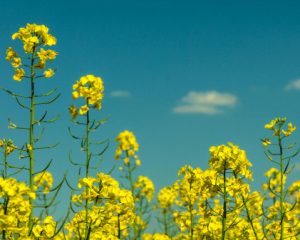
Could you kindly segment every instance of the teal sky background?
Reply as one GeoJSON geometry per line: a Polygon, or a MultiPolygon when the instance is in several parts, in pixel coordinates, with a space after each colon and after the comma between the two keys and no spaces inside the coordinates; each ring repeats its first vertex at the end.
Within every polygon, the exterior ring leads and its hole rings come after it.
{"type": "MultiPolygon", "coordinates": [[[[76,187],[78,169],[69,162],[68,155],[71,148],[74,161],[84,161],[85,153],[80,154],[80,143],[69,136],[68,125],[76,135],[83,135],[85,129],[71,122],[67,108],[72,104],[81,106],[80,102],[72,100],[72,85],[82,76],[89,74],[101,77],[105,88],[102,109],[91,113],[93,119],[103,119],[110,115],[110,119],[91,136],[93,142],[110,139],[111,143],[98,170],[107,174],[114,165],[117,165],[111,176],[119,180],[121,162],[113,160],[117,144],[114,140],[120,131],[128,130],[134,133],[140,146],[139,154],[142,165],[135,173],[136,178],[140,175],[148,176],[154,183],[156,193],[165,186],[172,185],[177,179],[177,171],[185,164],[205,170],[208,166],[209,147],[231,142],[246,151],[247,157],[252,164],[254,182],[250,185],[252,191],[258,190],[267,179],[263,174],[272,167],[277,167],[265,157],[261,139],[269,138],[276,143],[276,138],[264,126],[276,117],[286,117],[287,121],[300,128],[300,115],[298,102],[300,95],[300,18],[298,1],[253,1],[250,2],[229,1],[137,1],[11,1],[0,2],[1,33],[0,46],[1,86],[18,94],[29,94],[30,86],[28,78],[16,83],[12,78],[15,69],[5,60],[7,47],[11,47],[23,56],[23,45],[18,39],[12,40],[10,36],[28,23],[48,26],[49,32],[57,38],[57,45],[45,48],[60,52],[56,59],[45,68],[58,68],[54,76],[48,79],[42,78],[36,80],[36,94],[44,94],[58,86],[61,95],[53,104],[37,106],[36,120],[48,109],[48,121],[61,112],[60,118],[54,123],[45,125],[44,137],[35,145],[39,147],[61,143],[53,149],[36,152],[36,170],[41,170],[53,157],[53,163],[49,169],[57,184],[69,168],[68,179],[76,187]]],[[[17,147],[30,139],[27,131],[8,129],[7,116],[18,126],[29,127],[29,112],[21,108],[13,98],[3,91],[0,95],[1,108],[0,123],[1,138],[12,139],[17,147]]],[[[70,192],[65,184],[58,197],[62,202],[55,213],[55,217],[64,216],[69,202],[70,192]]],[[[299,180],[300,168],[299,157],[295,157],[291,163],[299,163],[288,177],[288,182],[299,180]]],[[[11,164],[22,166],[27,163],[26,159],[20,160],[17,153],[13,153],[9,158],[11,164]]],[[[291,144],[300,139],[300,133],[298,128],[292,135],[284,140],[284,144],[291,144]]],[[[18,175],[21,180],[28,179],[27,172],[18,175]]],[[[43,125],[35,127],[35,135],[39,134],[43,125]]],[[[297,144],[294,149],[285,152],[288,156],[296,151],[297,144]]],[[[93,153],[102,151],[101,147],[92,149],[93,153]]],[[[153,221],[150,230],[156,228],[153,221]]],[[[272,145],[270,150],[277,151],[272,145]]]]}

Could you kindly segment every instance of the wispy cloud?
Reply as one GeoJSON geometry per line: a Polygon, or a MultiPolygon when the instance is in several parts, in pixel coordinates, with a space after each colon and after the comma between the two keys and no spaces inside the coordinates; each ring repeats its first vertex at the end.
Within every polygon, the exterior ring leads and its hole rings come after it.
{"type": "Polygon", "coordinates": [[[287,90],[300,90],[300,79],[292,81],[284,88],[287,90]]]}
{"type": "Polygon", "coordinates": [[[131,96],[130,92],[126,91],[116,90],[118,91],[112,91],[110,95],[112,97],[127,97],[131,96]]]}
{"type": "Polygon", "coordinates": [[[215,114],[219,114],[224,111],[219,107],[232,107],[236,105],[237,99],[236,95],[225,93],[219,93],[215,91],[199,92],[191,91],[185,96],[180,100],[179,106],[175,107],[173,110],[174,113],[183,114],[188,113],[192,113],[215,114]]]}

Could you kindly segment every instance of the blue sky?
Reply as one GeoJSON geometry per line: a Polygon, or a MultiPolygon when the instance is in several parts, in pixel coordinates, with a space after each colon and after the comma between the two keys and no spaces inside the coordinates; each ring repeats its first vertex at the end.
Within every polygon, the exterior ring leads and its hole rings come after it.
{"type": "MultiPolygon", "coordinates": [[[[57,37],[57,45],[48,48],[60,53],[49,67],[58,69],[53,78],[36,80],[36,93],[43,94],[58,86],[62,94],[53,104],[36,109],[37,119],[47,108],[49,120],[61,112],[60,120],[47,125],[43,139],[36,145],[43,146],[61,142],[56,148],[36,154],[36,169],[40,171],[52,157],[53,163],[49,170],[54,175],[56,184],[68,168],[68,177],[75,186],[78,170],[69,163],[68,154],[71,148],[76,160],[84,159],[85,155],[80,153],[80,145],[69,136],[68,125],[74,133],[83,134],[83,129],[71,122],[67,107],[75,102],[71,99],[72,85],[82,76],[89,74],[101,77],[104,82],[105,92],[101,111],[91,113],[95,119],[111,118],[92,135],[93,142],[110,138],[111,142],[99,171],[106,173],[116,164],[118,168],[122,162],[115,162],[114,155],[117,144],[113,140],[121,131],[128,130],[134,133],[140,146],[139,154],[142,165],[135,174],[148,176],[155,185],[156,191],[177,181],[177,171],[185,164],[206,169],[208,165],[210,146],[231,143],[245,150],[254,172],[250,190],[258,190],[265,179],[262,174],[273,166],[264,155],[261,138],[271,137],[272,132],[263,127],[276,117],[283,117],[298,127],[300,116],[297,105],[300,94],[300,26],[299,3],[295,1],[252,1],[248,3],[237,1],[187,1],[110,1],[71,1],[30,1],[0,1],[1,31],[1,86],[19,94],[29,94],[30,84],[25,78],[20,82],[13,81],[14,68],[5,60],[7,48],[11,46],[16,52],[22,52],[22,45],[18,40],[11,40],[11,35],[29,23],[43,24],[49,28],[49,33],[57,37]]],[[[19,107],[14,99],[3,92],[0,96],[1,106],[0,126],[2,138],[10,138],[20,147],[28,138],[28,134],[19,130],[8,129],[8,115],[17,126],[27,126],[29,122],[29,113],[19,107]]],[[[57,212],[63,213],[68,203],[70,192],[65,186],[59,198],[63,201],[57,212]]],[[[299,139],[300,135],[298,128],[285,142],[290,144],[299,139]]],[[[299,164],[289,177],[291,181],[298,180],[299,164]]],[[[19,160],[16,153],[11,159],[11,163],[23,165],[26,160],[19,160]]],[[[120,181],[119,171],[115,170],[111,175],[120,181]]],[[[37,126],[35,131],[38,135],[43,126],[37,126]]],[[[28,177],[24,174],[19,175],[20,179],[28,177]]],[[[299,162],[299,158],[294,158],[292,162],[299,162]]]]}

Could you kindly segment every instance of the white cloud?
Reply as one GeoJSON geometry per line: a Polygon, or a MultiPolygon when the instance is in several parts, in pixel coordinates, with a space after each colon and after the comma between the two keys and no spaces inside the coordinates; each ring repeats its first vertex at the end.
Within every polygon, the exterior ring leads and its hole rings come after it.
{"type": "Polygon", "coordinates": [[[180,102],[179,106],[175,107],[173,110],[174,113],[195,113],[214,114],[218,114],[223,112],[223,110],[219,108],[223,106],[228,107],[234,107],[237,101],[237,97],[231,94],[225,93],[219,93],[215,91],[202,92],[198,92],[192,91],[185,96],[180,100],[180,102]]]}
{"type": "Polygon", "coordinates": [[[296,90],[300,90],[300,79],[296,80],[295,80],[289,83],[285,88],[286,90],[290,90],[295,89],[296,90]]]}
{"type": "Polygon", "coordinates": [[[131,95],[130,92],[126,91],[122,91],[119,90],[111,92],[110,96],[113,97],[129,97],[131,95]]]}

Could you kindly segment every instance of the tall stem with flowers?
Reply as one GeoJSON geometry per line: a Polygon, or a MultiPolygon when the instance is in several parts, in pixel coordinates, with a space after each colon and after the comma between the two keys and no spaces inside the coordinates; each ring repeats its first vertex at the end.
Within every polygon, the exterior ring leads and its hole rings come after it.
{"type": "Polygon", "coordinates": [[[136,217],[135,218],[133,224],[134,240],[141,239],[142,235],[150,220],[150,216],[145,222],[143,216],[149,213],[148,211],[149,207],[148,203],[150,202],[153,197],[154,191],[154,186],[151,180],[144,176],[139,176],[138,181],[134,182],[132,174],[134,170],[141,165],[141,162],[136,154],[139,149],[139,146],[133,133],[126,130],[126,131],[120,133],[115,140],[120,143],[119,144],[116,151],[115,158],[116,160],[123,159],[124,161],[123,166],[118,168],[126,174],[122,177],[129,181],[130,185],[130,189],[134,200],[135,206],[133,210],[136,217]],[[146,196],[146,204],[143,203],[146,196]],[[134,159],[136,163],[132,163],[134,159]],[[126,167],[125,170],[123,167],[126,167]]]}
{"type": "MultiPolygon", "coordinates": [[[[72,104],[70,108],[70,113],[72,117],[72,121],[76,124],[85,125],[86,127],[86,135],[80,138],[73,135],[69,128],[70,133],[73,138],[81,140],[81,146],[83,151],[86,151],[86,163],[82,164],[78,164],[74,163],[70,156],[71,163],[75,165],[80,165],[85,167],[85,179],[89,179],[89,173],[90,169],[97,169],[101,162],[100,160],[99,163],[96,167],[90,167],[90,160],[92,156],[98,156],[102,155],[109,145],[109,141],[104,141],[108,143],[103,151],[99,154],[94,154],[90,153],[90,144],[100,144],[103,142],[97,143],[90,143],[90,131],[95,131],[100,125],[100,124],[105,122],[107,120],[94,121],[96,120],[90,121],[90,106],[91,104],[93,109],[100,110],[103,96],[104,96],[103,91],[104,91],[103,82],[100,77],[96,77],[93,75],[88,75],[80,78],[80,81],[76,81],[76,84],[73,85],[73,90],[75,90],[72,94],[73,101],[83,96],[85,103],[79,110],[72,104]],[[86,118],[85,122],[81,122],[74,120],[78,115],[86,118]]],[[[88,197],[85,200],[85,238],[86,239],[89,232],[90,223],[89,222],[89,201],[88,197]]],[[[89,197],[90,188],[89,186],[86,186],[85,195],[89,197]]]]}
{"type": "MultiPolygon", "coordinates": [[[[23,146],[20,150],[20,158],[29,158],[29,167],[25,168],[13,167],[15,168],[24,169],[29,171],[29,186],[32,191],[36,190],[34,185],[39,185],[39,183],[35,183],[34,175],[46,171],[52,160],[52,158],[49,163],[42,171],[34,172],[34,150],[41,149],[51,148],[55,147],[58,143],[51,146],[43,147],[34,147],[34,143],[40,140],[42,136],[44,128],[38,138],[34,138],[34,125],[42,123],[51,123],[58,119],[59,115],[54,119],[47,121],[44,120],[47,114],[47,110],[45,113],[39,120],[35,120],[35,106],[44,104],[48,104],[54,101],[59,97],[60,93],[50,101],[44,102],[35,102],[35,98],[45,97],[51,95],[57,88],[46,94],[40,95],[36,95],[35,84],[36,79],[44,77],[49,78],[53,76],[56,70],[48,69],[41,75],[37,75],[36,68],[41,70],[45,68],[47,60],[49,59],[51,64],[56,57],[58,53],[52,50],[44,50],[42,47],[38,53],[40,45],[46,46],[47,45],[51,46],[56,44],[57,41],[55,37],[48,33],[49,29],[43,25],[27,24],[26,28],[20,28],[18,32],[12,35],[12,40],[17,38],[23,41],[25,54],[29,54],[29,57],[19,55],[10,47],[6,50],[7,55],[6,60],[11,61],[14,68],[17,68],[13,77],[14,80],[19,82],[24,78],[30,79],[30,96],[22,95],[14,93],[2,87],[5,91],[14,97],[19,105],[30,111],[30,122],[29,127],[18,127],[9,120],[10,128],[29,130],[29,143],[25,145],[25,151],[23,146]],[[30,106],[27,106],[19,101],[19,98],[30,99],[30,106]],[[25,76],[25,72],[23,68],[19,69],[20,65],[30,69],[29,76],[25,76]],[[20,59],[28,60],[30,64],[23,64],[20,59]],[[27,157],[22,155],[23,152],[27,153],[27,157]],[[34,62],[38,59],[37,63],[34,62]]],[[[33,229],[33,211],[31,211],[29,218],[29,224],[28,222],[29,229],[33,229]]],[[[30,196],[30,205],[33,206],[33,198],[30,196]]],[[[51,201],[51,205],[57,195],[57,192],[51,201]]],[[[56,189],[60,189],[63,180],[56,189]]],[[[47,209],[50,205],[48,204],[43,207],[47,209]]],[[[42,207],[40,204],[36,207],[42,207]]]]}
{"type": "Polygon", "coordinates": [[[134,202],[130,191],[120,189],[117,181],[109,176],[102,173],[97,173],[95,178],[90,176],[90,169],[97,169],[103,158],[103,154],[109,145],[109,140],[96,143],[90,142],[90,132],[95,130],[108,119],[97,121],[90,121],[90,104],[95,109],[100,110],[102,101],[104,87],[101,79],[92,75],[88,75],[83,77],[73,85],[73,99],[76,100],[80,97],[84,97],[85,103],[79,110],[73,105],[71,105],[70,112],[72,120],[75,124],[85,125],[86,129],[86,134],[81,137],[77,137],[70,131],[71,137],[81,140],[81,149],[86,152],[86,163],[75,163],[70,157],[70,161],[75,165],[83,166],[85,169],[86,177],[79,179],[78,190],[72,187],[67,183],[72,190],[81,192],[78,196],[73,194],[71,201],[76,206],[85,209],[81,211],[76,211],[72,206],[71,208],[75,214],[72,220],[67,223],[65,227],[71,236],[75,233],[75,239],[120,239],[121,235],[126,237],[128,226],[134,219],[134,215],[132,211],[134,207],[134,202]],[[103,151],[97,154],[90,153],[90,145],[95,144],[97,145],[107,143],[103,151]],[[90,166],[90,159],[94,156],[102,156],[97,166],[93,167],[90,166]],[[86,117],[86,121],[82,122],[74,120],[77,116],[81,116],[86,117]],[[85,186],[85,191],[80,189],[85,186]]]}
{"type": "Polygon", "coordinates": [[[294,209],[298,207],[299,203],[296,201],[294,205],[289,204],[285,202],[286,197],[289,192],[284,190],[284,185],[286,180],[286,176],[292,171],[295,165],[289,169],[290,160],[294,157],[299,153],[300,149],[294,154],[290,156],[286,157],[283,156],[283,151],[291,148],[297,143],[295,143],[287,147],[283,147],[282,140],[291,135],[291,133],[295,131],[297,128],[290,123],[289,122],[287,131],[283,130],[282,127],[286,121],[286,118],[277,118],[274,120],[272,120],[270,124],[266,124],[264,127],[274,131],[273,136],[277,136],[278,143],[271,143],[269,138],[262,140],[264,148],[269,145],[275,145],[279,147],[279,153],[274,153],[268,149],[268,154],[265,150],[265,154],[269,160],[278,165],[280,169],[272,169],[267,174],[270,178],[267,185],[264,188],[269,190],[274,200],[274,203],[272,207],[268,208],[267,212],[271,212],[268,217],[269,222],[266,227],[267,232],[268,235],[273,234],[276,238],[279,234],[281,240],[285,239],[287,237],[291,237],[294,232],[294,228],[297,226],[291,217],[294,213],[295,215],[294,209]],[[278,155],[280,157],[279,161],[273,160],[273,157],[270,156],[274,156],[278,155]],[[277,218],[276,210],[280,210],[280,214],[279,218],[277,218]],[[276,201],[276,196],[281,202],[276,201]],[[279,187],[275,188],[275,187],[278,182],[279,187]],[[275,232],[273,231],[274,227],[277,228],[275,232]],[[272,222],[269,220],[276,220],[272,222]],[[276,182],[277,178],[279,180],[276,182]]]}

